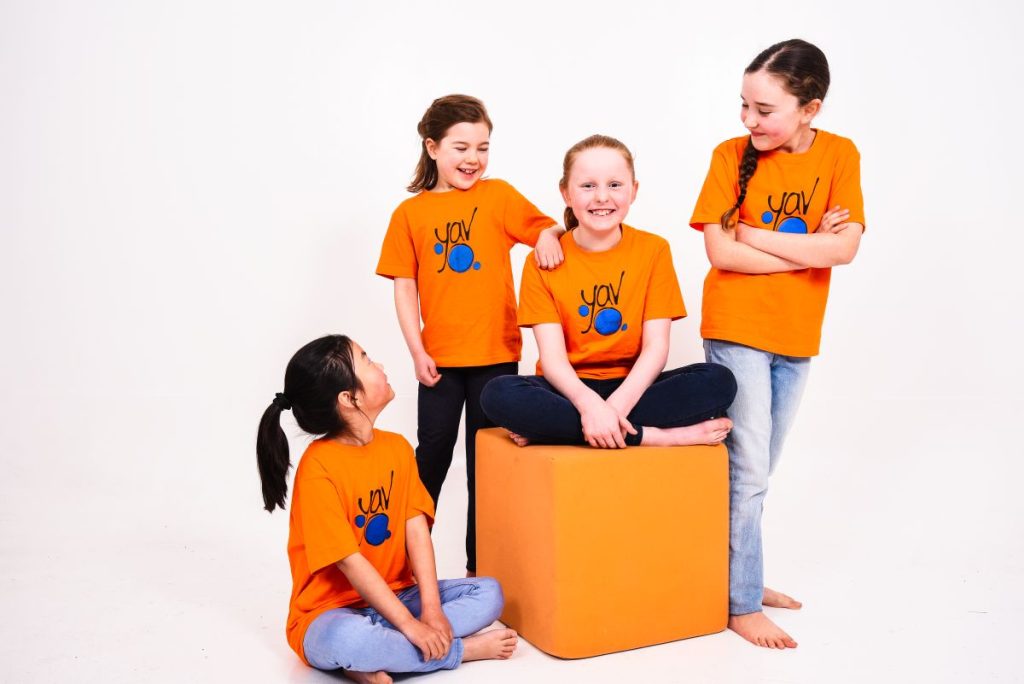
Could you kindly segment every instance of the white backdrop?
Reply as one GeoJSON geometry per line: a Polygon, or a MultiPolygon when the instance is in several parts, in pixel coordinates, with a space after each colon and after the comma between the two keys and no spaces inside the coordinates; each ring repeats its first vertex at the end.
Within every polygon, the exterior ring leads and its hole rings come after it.
{"type": "MultiPolygon", "coordinates": [[[[0,4],[0,284],[2,291],[0,478],[3,599],[28,632],[4,632],[5,649],[15,652],[60,602],[83,591],[75,555],[85,554],[131,587],[160,580],[161,569],[132,559],[142,540],[175,554],[206,545],[227,550],[220,570],[259,591],[287,584],[286,515],[262,513],[253,451],[257,419],[281,384],[286,361],[302,343],[327,332],[349,333],[385,364],[398,397],[381,422],[415,440],[415,379],[393,312],[391,283],[372,274],[390,213],[402,199],[419,151],[415,124],[433,97],[459,91],[483,98],[495,123],[489,175],[507,179],[547,213],[562,214],[556,185],[565,149],[595,131],[619,137],[635,152],[640,191],[629,222],[668,237],[691,317],[674,325],[671,365],[698,361],[701,284],[707,268],[701,236],[686,225],[716,142],[743,133],[738,116],[741,70],[764,46],[797,35],[820,45],[831,61],[833,85],[816,125],[852,138],[860,148],[868,230],[855,263],[835,270],[822,347],[793,437],[793,462],[776,489],[780,515],[850,517],[870,506],[884,507],[902,539],[943,530],[922,548],[922,564],[941,566],[946,543],[974,550],[979,572],[996,567],[1019,586],[1024,550],[1018,487],[1024,453],[1015,438],[1022,380],[1018,226],[1024,106],[1019,29],[1024,12],[1007,2],[871,2],[846,5],[790,0],[701,3],[398,3],[213,1],[87,3],[45,0],[0,4]],[[30,603],[31,584],[49,579],[43,604],[30,603]],[[855,450],[838,471],[828,467],[830,452],[855,450]],[[911,481],[886,481],[895,459],[911,481]]],[[[210,581],[198,557],[195,574],[167,584],[167,601],[186,601],[210,581]]],[[[124,609],[103,590],[91,598],[117,616],[124,609]]],[[[991,604],[1022,603],[1009,585],[991,604]]],[[[524,373],[536,357],[527,333],[524,373]]]]}

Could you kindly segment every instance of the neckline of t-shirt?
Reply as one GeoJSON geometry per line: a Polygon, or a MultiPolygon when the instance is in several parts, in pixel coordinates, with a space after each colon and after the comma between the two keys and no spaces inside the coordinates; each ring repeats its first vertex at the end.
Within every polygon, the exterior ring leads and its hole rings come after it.
{"type": "Polygon", "coordinates": [[[815,132],[815,136],[809,148],[802,152],[782,152],[777,149],[766,152],[760,153],[759,158],[763,160],[770,160],[785,163],[795,163],[803,161],[818,154],[824,149],[825,145],[823,138],[829,134],[825,130],[812,128],[815,132]]]}
{"type": "Polygon", "coordinates": [[[627,224],[620,224],[621,232],[621,238],[616,245],[607,250],[599,251],[588,251],[579,246],[576,242],[570,231],[566,234],[569,242],[571,243],[571,250],[588,257],[595,258],[600,258],[606,255],[618,255],[628,240],[632,240],[633,233],[635,229],[627,224]]]}

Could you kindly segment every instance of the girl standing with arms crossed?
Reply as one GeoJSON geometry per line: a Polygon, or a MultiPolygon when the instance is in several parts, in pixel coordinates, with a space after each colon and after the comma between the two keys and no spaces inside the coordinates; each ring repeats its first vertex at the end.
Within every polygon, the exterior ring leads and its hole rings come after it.
{"type": "Polygon", "coordinates": [[[304,662],[324,671],[344,668],[346,677],[360,682],[391,683],[389,672],[423,672],[454,668],[468,659],[509,658],[516,645],[516,632],[502,628],[468,637],[493,622],[502,611],[503,597],[497,582],[490,578],[438,581],[428,525],[434,507],[417,476],[411,446],[399,435],[374,429],[375,419],[395,395],[381,367],[347,336],[332,335],[308,343],[293,356],[286,370],[284,388],[263,413],[258,432],[257,456],[266,510],[284,507],[290,463],[288,441],[280,425],[281,412],[292,408],[298,425],[309,434],[322,436],[308,446],[296,470],[291,508],[288,550],[293,586],[286,632],[289,644],[304,662]]]}
{"type": "Polygon", "coordinates": [[[665,372],[672,321],[686,315],[668,244],[663,238],[623,224],[637,191],[632,155],[623,142],[596,134],[574,145],[565,156],[560,188],[566,204],[565,223],[569,230],[561,239],[566,261],[557,271],[542,271],[534,254],[525,264],[520,295],[519,325],[532,327],[539,350],[538,376],[502,376],[490,382],[483,393],[483,405],[488,416],[508,431],[520,447],[532,442],[551,444],[587,444],[600,448],[622,448],[626,446],[712,444],[723,441],[732,423],[724,415],[737,389],[732,374],[722,366],[705,362],[665,372]]]}
{"type": "Polygon", "coordinates": [[[465,431],[468,496],[466,551],[468,574],[475,574],[475,436],[478,429],[490,425],[480,407],[480,392],[493,377],[517,373],[522,341],[516,323],[516,306],[509,251],[517,242],[534,246],[544,268],[554,268],[563,260],[558,238],[563,230],[503,180],[481,178],[487,168],[492,125],[482,101],[465,95],[450,95],[433,101],[417,127],[422,140],[421,156],[409,191],[417,193],[396,208],[386,234],[376,272],[394,280],[395,302],[401,330],[412,356],[419,387],[416,459],[420,477],[436,505],[451,462],[464,404],[467,413],[465,431]]]}
{"type": "Polygon", "coordinates": [[[729,413],[735,424],[726,442],[730,454],[731,504],[730,537],[730,628],[757,645],[774,648],[795,648],[797,643],[762,612],[762,605],[795,609],[802,605],[788,596],[764,587],[761,518],[768,479],[778,460],[785,436],[794,417],[809,370],[810,357],[817,355],[832,266],[849,263],[857,253],[864,224],[858,151],[850,140],[812,127],[830,83],[828,63],[821,49],[797,38],[776,44],[760,53],[746,69],[743,77],[741,119],[751,135],[726,141],[717,147],[690,224],[702,231],[712,267],[705,281],[701,329],[707,360],[730,367],[740,387],[729,413]]]}

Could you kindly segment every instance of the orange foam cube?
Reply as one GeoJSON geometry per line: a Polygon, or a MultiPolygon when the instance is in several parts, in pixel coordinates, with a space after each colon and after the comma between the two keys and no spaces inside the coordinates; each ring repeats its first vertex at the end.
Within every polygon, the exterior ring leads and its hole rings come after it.
{"type": "Polygon", "coordinates": [[[501,620],[546,653],[564,658],[588,657],[717,632],[725,629],[728,617],[728,546],[729,496],[728,455],[725,446],[634,447],[621,450],[571,446],[516,446],[501,429],[493,428],[477,432],[476,468],[478,573],[499,579],[507,601],[501,620]]]}

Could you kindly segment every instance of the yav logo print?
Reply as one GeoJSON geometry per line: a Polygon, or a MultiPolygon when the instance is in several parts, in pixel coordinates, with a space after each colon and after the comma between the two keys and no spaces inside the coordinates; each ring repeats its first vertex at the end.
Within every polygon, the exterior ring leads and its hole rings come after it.
{"type": "Polygon", "coordinates": [[[447,268],[457,273],[465,273],[471,268],[478,271],[481,267],[481,263],[475,260],[475,254],[469,243],[472,225],[477,211],[475,207],[468,221],[459,219],[448,221],[443,229],[439,227],[433,230],[438,243],[434,244],[434,252],[442,258],[441,266],[437,272],[441,273],[447,268]]]}
{"type": "Polygon", "coordinates": [[[390,481],[386,490],[382,485],[370,491],[368,497],[368,502],[364,504],[364,500],[361,496],[357,502],[361,514],[357,515],[354,521],[357,527],[363,530],[363,537],[370,545],[379,546],[393,535],[389,528],[389,517],[387,513],[389,507],[394,476],[393,469],[390,475],[390,481]]]}
{"type": "Polygon", "coordinates": [[[585,289],[579,290],[582,302],[578,309],[578,314],[587,321],[587,326],[580,334],[585,334],[593,330],[604,336],[612,335],[620,330],[624,331],[628,329],[628,324],[623,323],[622,312],[618,309],[625,272],[621,271],[617,286],[611,282],[604,284],[594,284],[589,292],[585,289]]]}
{"type": "Polygon", "coordinates": [[[809,229],[805,219],[817,188],[820,178],[816,178],[813,187],[808,195],[802,190],[798,192],[792,191],[783,192],[778,199],[773,195],[769,195],[767,199],[768,209],[762,213],[761,218],[762,223],[771,230],[786,233],[808,233],[809,229]]]}

